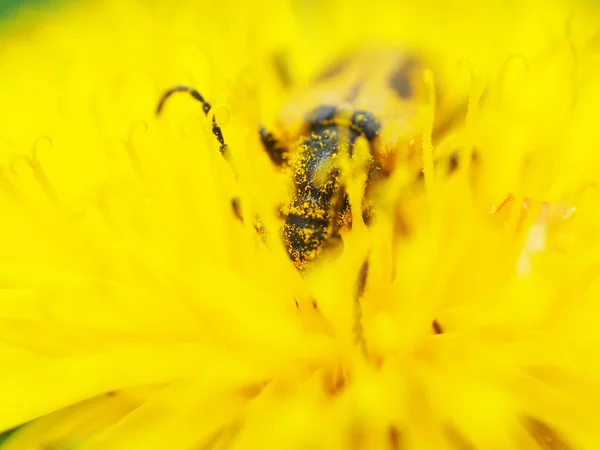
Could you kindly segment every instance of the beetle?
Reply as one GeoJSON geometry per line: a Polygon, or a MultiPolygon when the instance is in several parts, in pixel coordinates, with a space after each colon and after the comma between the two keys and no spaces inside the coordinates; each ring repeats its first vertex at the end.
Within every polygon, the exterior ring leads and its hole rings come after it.
{"type": "MultiPolygon", "coordinates": [[[[343,160],[353,161],[357,140],[362,139],[370,150],[366,170],[368,175],[363,195],[362,216],[367,225],[373,220],[374,209],[368,195],[373,185],[389,176],[399,162],[414,165],[415,171],[421,172],[420,146],[421,126],[418,119],[419,108],[428,101],[424,75],[427,64],[413,53],[394,48],[377,48],[355,51],[335,61],[319,73],[308,86],[303,86],[291,93],[286,103],[282,107],[274,130],[267,130],[262,124],[258,128],[258,135],[265,151],[274,165],[289,172],[293,196],[284,209],[285,219],[282,228],[282,238],[289,257],[296,268],[303,273],[313,265],[324,250],[341,242],[341,230],[351,227],[351,210],[341,164],[343,160]]],[[[167,100],[175,93],[186,93],[200,103],[207,118],[212,108],[198,90],[188,86],[178,85],[166,91],[160,99],[156,112],[160,114],[167,100]]],[[[231,164],[231,155],[221,129],[213,114],[211,130],[218,142],[221,155],[231,164]]],[[[434,137],[442,134],[455,115],[442,112],[436,119],[434,137]]],[[[236,215],[241,218],[239,200],[231,201],[236,215]]],[[[456,158],[454,154],[449,165],[456,165],[456,158]]]]}

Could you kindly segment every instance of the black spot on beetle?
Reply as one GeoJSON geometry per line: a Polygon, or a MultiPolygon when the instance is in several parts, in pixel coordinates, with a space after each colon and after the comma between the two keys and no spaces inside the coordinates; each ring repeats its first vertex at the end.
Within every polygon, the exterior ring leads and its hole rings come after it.
{"type": "Polygon", "coordinates": [[[381,124],[375,115],[367,111],[356,111],[352,117],[352,126],[358,130],[362,134],[370,141],[374,139],[378,135],[381,128],[381,124]]]}
{"type": "Polygon", "coordinates": [[[312,130],[323,127],[329,124],[334,119],[337,112],[337,107],[332,105],[321,105],[316,108],[310,113],[306,117],[306,121],[309,125],[310,129],[312,130]]]}
{"type": "Polygon", "coordinates": [[[401,98],[407,100],[413,96],[413,89],[411,76],[416,63],[410,59],[409,61],[402,63],[392,74],[389,79],[389,84],[392,90],[401,98]]]}

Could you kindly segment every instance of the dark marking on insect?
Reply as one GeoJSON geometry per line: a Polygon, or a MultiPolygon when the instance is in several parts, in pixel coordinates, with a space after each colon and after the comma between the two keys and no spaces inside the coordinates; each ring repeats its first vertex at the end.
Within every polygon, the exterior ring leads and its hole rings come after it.
{"type": "Polygon", "coordinates": [[[432,327],[435,334],[443,334],[443,330],[441,326],[437,320],[434,320],[432,323],[432,327]]]}
{"type": "Polygon", "coordinates": [[[259,126],[259,134],[264,148],[272,162],[277,166],[280,167],[287,163],[286,153],[285,149],[281,147],[277,140],[272,133],[268,132],[263,126],[259,126]]]}
{"type": "MultiPolygon", "coordinates": [[[[286,224],[290,229],[305,230],[315,230],[313,237],[316,246],[324,239],[325,229],[327,225],[327,220],[324,218],[312,217],[308,217],[294,213],[290,213],[287,217],[286,224]]],[[[308,240],[301,237],[301,233],[291,233],[288,237],[289,245],[293,248],[298,248],[307,245],[308,240]]]]}
{"type": "Polygon", "coordinates": [[[351,121],[352,126],[369,141],[371,141],[377,137],[381,129],[381,124],[377,117],[373,114],[368,111],[357,111],[353,113],[351,121]]]}
{"type": "Polygon", "coordinates": [[[411,73],[416,64],[414,60],[409,60],[409,61],[402,63],[392,74],[389,79],[389,84],[392,90],[401,98],[407,100],[413,96],[413,91],[411,73]]]}
{"type": "Polygon", "coordinates": [[[307,115],[305,119],[311,131],[317,131],[327,125],[331,124],[337,112],[337,107],[333,105],[323,105],[318,107],[312,111],[307,115]]]}

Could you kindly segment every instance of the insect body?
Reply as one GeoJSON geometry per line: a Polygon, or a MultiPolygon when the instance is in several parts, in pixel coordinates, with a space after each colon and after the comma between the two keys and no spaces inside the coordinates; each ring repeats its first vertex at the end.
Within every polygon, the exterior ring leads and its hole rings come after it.
{"type": "MultiPolygon", "coordinates": [[[[302,272],[312,265],[325,248],[340,241],[340,230],[351,225],[351,212],[340,161],[352,161],[357,140],[364,139],[371,154],[366,168],[368,175],[363,204],[363,217],[368,221],[370,213],[366,199],[370,186],[390,173],[397,160],[409,161],[419,147],[420,126],[417,119],[418,107],[425,101],[424,66],[417,59],[397,50],[382,49],[357,53],[338,61],[320,74],[310,85],[302,87],[291,94],[287,103],[282,107],[274,131],[267,131],[263,126],[259,127],[260,139],[273,164],[289,171],[293,197],[285,209],[287,215],[282,230],[283,239],[287,252],[296,268],[302,272]]],[[[160,101],[157,112],[161,111],[167,98],[176,92],[186,92],[201,103],[206,116],[211,108],[199,92],[189,87],[178,86],[165,92],[160,101]]],[[[213,116],[212,131],[220,145],[220,152],[227,159],[231,158],[220,128],[213,116]]],[[[420,159],[414,169],[420,170],[420,159]]],[[[234,201],[234,209],[239,204],[234,201]]]]}
{"type": "MultiPolygon", "coordinates": [[[[293,196],[283,228],[283,236],[287,251],[297,268],[301,270],[311,263],[324,248],[340,240],[339,231],[350,224],[351,220],[350,206],[341,175],[341,168],[339,162],[343,157],[342,152],[346,152],[347,159],[352,159],[356,140],[361,137],[372,143],[379,134],[380,126],[379,120],[367,111],[348,111],[345,116],[335,105],[323,105],[314,109],[307,118],[306,132],[301,135],[299,147],[293,157],[291,164],[293,175],[293,196]]],[[[381,170],[373,160],[370,165],[381,170]]]]}

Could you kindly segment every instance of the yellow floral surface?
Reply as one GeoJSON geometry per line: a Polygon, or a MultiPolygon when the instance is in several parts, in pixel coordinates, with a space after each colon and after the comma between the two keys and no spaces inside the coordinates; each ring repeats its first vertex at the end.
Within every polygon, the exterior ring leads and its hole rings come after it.
{"type": "Polygon", "coordinates": [[[597,2],[521,0],[323,1],[154,1],[92,0],[61,4],[43,11],[26,11],[3,25],[0,65],[2,112],[0,140],[0,430],[21,426],[1,449],[596,449],[600,448],[600,283],[600,191],[600,13],[597,2]],[[390,211],[368,228],[358,221],[344,236],[344,254],[301,278],[281,246],[275,206],[289,199],[289,176],[274,169],[261,146],[256,126],[276,126],[279,108],[335,56],[364,43],[405,46],[435,56],[436,69],[426,75],[444,86],[443,94],[469,103],[446,141],[429,145],[435,108],[431,100],[418,105],[426,188],[411,190],[401,163],[381,196],[390,211]],[[161,93],[178,83],[194,86],[209,100],[236,162],[238,180],[221,156],[201,106],[187,95],[174,96],[160,118],[154,114],[161,93]],[[455,148],[478,157],[448,178],[432,168],[433,159],[455,148]],[[244,216],[260,215],[268,234],[267,245],[248,220],[244,225],[232,213],[230,199],[240,195],[244,216]],[[370,262],[364,295],[356,299],[356,284],[365,258],[370,262]],[[397,233],[399,215],[408,232],[397,233]]]}

